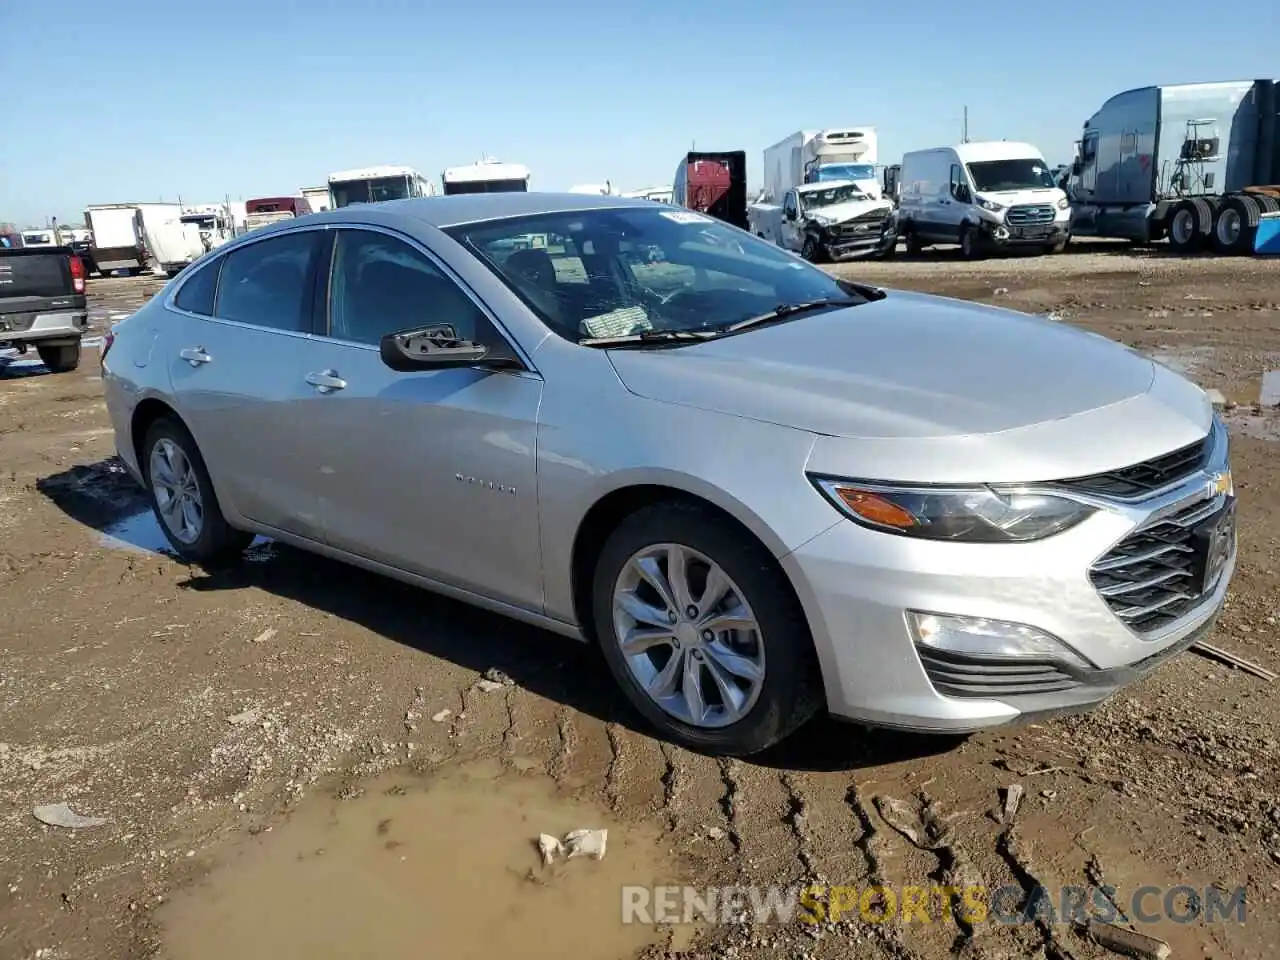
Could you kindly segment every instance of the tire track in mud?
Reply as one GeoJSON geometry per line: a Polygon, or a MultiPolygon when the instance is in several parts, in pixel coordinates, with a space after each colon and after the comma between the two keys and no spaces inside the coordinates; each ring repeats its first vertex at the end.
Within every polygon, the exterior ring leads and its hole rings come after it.
{"type": "Polygon", "coordinates": [[[662,743],[647,735],[633,731],[621,724],[610,724],[610,736],[615,756],[610,768],[609,796],[612,808],[617,812],[632,816],[651,817],[664,814],[667,796],[666,778],[669,767],[662,743]]]}
{"type": "Polygon", "coordinates": [[[784,782],[784,776],[776,769],[754,765],[740,760],[728,760],[722,766],[732,833],[742,866],[751,876],[764,878],[769,883],[785,885],[802,882],[807,871],[804,861],[804,848],[797,831],[803,831],[803,823],[794,824],[793,795],[784,782]]]}
{"type": "Polygon", "coordinates": [[[508,694],[507,703],[509,725],[503,742],[504,763],[521,772],[540,770],[550,773],[550,766],[560,748],[555,702],[517,686],[508,694]]]}

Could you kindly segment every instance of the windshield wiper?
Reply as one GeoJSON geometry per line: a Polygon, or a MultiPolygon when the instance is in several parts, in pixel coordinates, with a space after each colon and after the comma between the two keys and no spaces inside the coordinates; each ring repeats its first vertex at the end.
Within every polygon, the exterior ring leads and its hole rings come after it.
{"type": "Polygon", "coordinates": [[[865,299],[841,298],[822,298],[793,304],[781,304],[773,310],[720,328],[719,332],[725,334],[732,333],[748,328],[781,320],[800,313],[823,309],[861,305],[867,301],[865,299]]]}
{"type": "Polygon", "coordinates": [[[669,329],[665,330],[645,330],[638,333],[618,336],[579,339],[578,344],[588,346],[633,346],[666,345],[674,343],[685,343],[702,342],[720,335],[722,329],[704,329],[694,330],[669,329]]]}

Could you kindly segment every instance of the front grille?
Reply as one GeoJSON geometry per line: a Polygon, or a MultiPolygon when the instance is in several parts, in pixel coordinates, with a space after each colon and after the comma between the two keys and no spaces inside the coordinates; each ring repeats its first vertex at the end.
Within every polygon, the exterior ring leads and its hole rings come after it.
{"type": "Polygon", "coordinates": [[[1209,451],[1210,435],[1200,441],[1153,459],[1127,467],[1088,476],[1059,481],[1057,485],[1092,494],[1125,498],[1144,496],[1185,479],[1201,467],[1209,451]]]}
{"type": "Polygon", "coordinates": [[[1064,672],[1051,661],[1020,658],[979,658],[960,655],[952,652],[917,646],[918,655],[930,681],[940,695],[963,698],[1002,698],[1061,692],[1080,686],[1081,682],[1064,672]]]}
{"type": "Polygon", "coordinates": [[[1194,526],[1211,516],[1224,505],[1220,498],[1202,500],[1130,533],[1090,567],[1089,576],[1092,583],[1114,614],[1139,635],[1151,634],[1169,625],[1194,609],[1205,597],[1197,578],[1197,563],[1192,539],[1194,526]]]}
{"type": "Polygon", "coordinates": [[[1052,223],[1055,218],[1054,208],[1047,204],[1026,204],[1011,206],[1006,218],[1009,225],[1020,226],[1038,225],[1052,223]]]}
{"type": "Polygon", "coordinates": [[[838,235],[845,236],[867,235],[880,232],[883,228],[888,215],[883,210],[861,215],[838,226],[834,232],[838,235]]]}

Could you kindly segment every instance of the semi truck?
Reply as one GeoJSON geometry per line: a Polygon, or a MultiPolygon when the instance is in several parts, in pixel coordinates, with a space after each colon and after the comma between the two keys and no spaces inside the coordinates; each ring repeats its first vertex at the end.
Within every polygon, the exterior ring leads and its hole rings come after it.
{"type": "Polygon", "coordinates": [[[329,175],[327,182],[331,208],[335,209],[358,203],[374,203],[400,199],[425,197],[435,195],[435,185],[411,167],[395,165],[376,166],[336,172],[329,175]]]}
{"type": "Polygon", "coordinates": [[[486,156],[476,163],[443,169],[441,178],[444,195],[504,192],[528,192],[531,174],[527,167],[516,163],[506,163],[486,156]]]}
{"type": "Polygon", "coordinates": [[[744,151],[712,152],[690,151],[680,162],[675,172],[670,203],[712,216],[741,229],[747,229],[746,155],[744,151]]]}
{"type": "Polygon", "coordinates": [[[1142,87],[1116,94],[1086,121],[1065,186],[1072,200],[1072,235],[1120,238],[1144,245],[1166,238],[1173,252],[1188,253],[1209,249],[1225,255],[1252,253],[1261,216],[1280,211],[1280,81],[1266,79],[1142,87]]]}

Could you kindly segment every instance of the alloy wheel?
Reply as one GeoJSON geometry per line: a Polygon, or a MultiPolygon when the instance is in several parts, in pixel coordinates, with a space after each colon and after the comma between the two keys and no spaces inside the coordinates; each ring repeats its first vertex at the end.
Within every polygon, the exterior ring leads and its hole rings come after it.
{"type": "Polygon", "coordinates": [[[652,545],[634,554],[618,574],[612,601],[615,635],[632,676],[658,707],[679,721],[700,728],[723,728],[744,718],[758,699],[765,677],[765,659],[759,624],[743,592],[717,563],[694,549],[673,542],[652,545]]]}
{"type": "Polygon", "coordinates": [[[188,457],[178,445],[168,438],[162,438],[153,445],[149,460],[149,475],[159,514],[168,531],[181,543],[189,545],[198,541],[203,530],[204,518],[203,502],[196,473],[188,457]]]}

